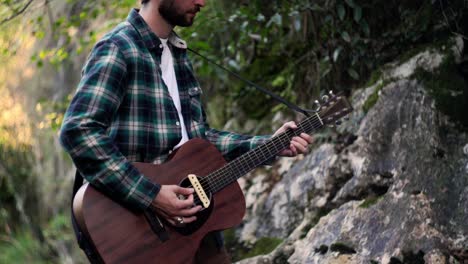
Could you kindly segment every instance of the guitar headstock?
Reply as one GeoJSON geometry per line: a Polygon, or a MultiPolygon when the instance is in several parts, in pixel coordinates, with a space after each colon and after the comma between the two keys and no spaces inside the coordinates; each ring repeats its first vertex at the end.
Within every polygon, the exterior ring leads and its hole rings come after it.
{"type": "Polygon", "coordinates": [[[322,105],[317,101],[314,103],[318,104],[318,114],[322,120],[325,125],[335,125],[340,119],[353,111],[353,109],[351,105],[346,98],[341,92],[336,95],[330,91],[328,95],[322,96],[322,105]]]}

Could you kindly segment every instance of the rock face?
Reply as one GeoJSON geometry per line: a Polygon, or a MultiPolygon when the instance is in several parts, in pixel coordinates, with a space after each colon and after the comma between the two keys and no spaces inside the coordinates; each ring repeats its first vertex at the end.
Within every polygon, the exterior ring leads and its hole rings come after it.
{"type": "Polygon", "coordinates": [[[349,121],[339,128],[338,132],[316,137],[322,143],[309,154],[296,161],[282,160],[268,173],[247,178],[244,187],[247,199],[248,213],[243,225],[237,231],[240,242],[252,242],[261,237],[275,237],[285,239],[274,251],[268,254],[240,261],[242,263],[468,263],[468,137],[453,120],[437,111],[435,100],[413,73],[418,68],[434,71],[443,65],[443,61],[454,57],[443,52],[424,51],[399,66],[390,66],[375,85],[355,92],[351,100],[355,109],[349,121]],[[371,95],[378,95],[378,101],[365,113],[361,109],[371,95]]]}

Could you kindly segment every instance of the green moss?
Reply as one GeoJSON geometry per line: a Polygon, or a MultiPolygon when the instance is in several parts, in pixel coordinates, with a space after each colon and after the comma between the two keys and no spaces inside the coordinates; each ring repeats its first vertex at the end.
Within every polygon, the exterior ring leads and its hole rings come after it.
{"type": "Polygon", "coordinates": [[[323,216],[327,215],[330,211],[330,209],[324,208],[320,208],[319,210],[309,223],[305,226],[303,227],[301,237],[300,235],[300,239],[301,239],[305,238],[310,229],[312,229],[319,221],[323,216]]]}
{"type": "Polygon", "coordinates": [[[302,235],[301,233],[300,239],[301,239],[305,238],[309,230],[315,226],[316,224],[316,222],[311,222],[309,223],[305,226],[304,227],[302,230],[302,235]]]}
{"type": "Polygon", "coordinates": [[[223,232],[224,236],[225,244],[232,258],[233,263],[234,262],[247,258],[254,257],[254,256],[267,254],[274,250],[277,246],[283,242],[283,239],[276,238],[272,237],[265,237],[261,238],[255,243],[251,245],[245,245],[241,244],[237,241],[235,233],[235,229],[228,229],[223,232]]]}
{"type": "Polygon", "coordinates": [[[365,87],[369,87],[375,84],[380,79],[381,79],[383,72],[382,74],[382,70],[379,69],[372,72],[369,78],[369,79],[366,84],[365,87]]]}
{"type": "Polygon", "coordinates": [[[374,91],[367,99],[363,105],[363,109],[364,113],[366,113],[374,106],[377,101],[379,97],[379,94],[380,90],[389,82],[383,82],[377,86],[374,91]]]}
{"type": "Polygon", "coordinates": [[[358,206],[361,208],[368,208],[375,204],[382,199],[383,196],[380,196],[376,197],[370,197],[368,198],[358,206]]]}
{"type": "Polygon", "coordinates": [[[467,84],[460,74],[454,61],[453,55],[449,54],[442,63],[439,68],[432,72],[427,71],[421,68],[418,68],[413,75],[414,78],[423,82],[424,86],[428,92],[435,100],[437,109],[441,112],[447,115],[456,123],[461,125],[465,128],[468,128],[468,102],[467,84]]]}
{"type": "Polygon", "coordinates": [[[278,238],[269,237],[265,237],[260,239],[259,239],[253,246],[249,252],[244,255],[244,258],[247,258],[260,255],[267,254],[274,250],[283,240],[278,238]]]}

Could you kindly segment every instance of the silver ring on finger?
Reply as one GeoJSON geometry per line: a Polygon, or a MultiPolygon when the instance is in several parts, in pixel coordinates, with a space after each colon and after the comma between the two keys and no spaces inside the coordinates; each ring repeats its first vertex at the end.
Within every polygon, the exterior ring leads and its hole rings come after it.
{"type": "Polygon", "coordinates": [[[184,221],[182,217],[177,217],[175,218],[177,222],[179,225],[183,225],[184,223],[184,221]]]}

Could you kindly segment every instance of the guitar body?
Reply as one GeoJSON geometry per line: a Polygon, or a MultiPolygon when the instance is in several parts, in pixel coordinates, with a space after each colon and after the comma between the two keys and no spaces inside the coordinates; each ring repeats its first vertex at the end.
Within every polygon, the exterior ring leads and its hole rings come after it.
{"type": "MultiPolygon", "coordinates": [[[[143,214],[133,212],[103,194],[88,184],[83,185],[76,195],[73,202],[73,210],[78,224],[82,230],[92,242],[105,263],[193,263],[201,241],[207,234],[213,231],[226,229],[237,225],[241,222],[245,212],[245,202],[243,194],[237,182],[233,182],[223,189],[212,195],[210,207],[197,213],[197,221],[189,224],[183,228],[176,228],[164,222],[164,226],[169,235],[169,240],[162,242],[152,230],[143,214]]],[[[192,139],[183,145],[166,163],[159,165],[144,163],[134,163],[140,172],[156,183],[164,185],[178,185],[190,174],[195,174],[201,179],[206,175],[224,166],[226,162],[219,151],[210,143],[202,139],[192,139]]]]}

